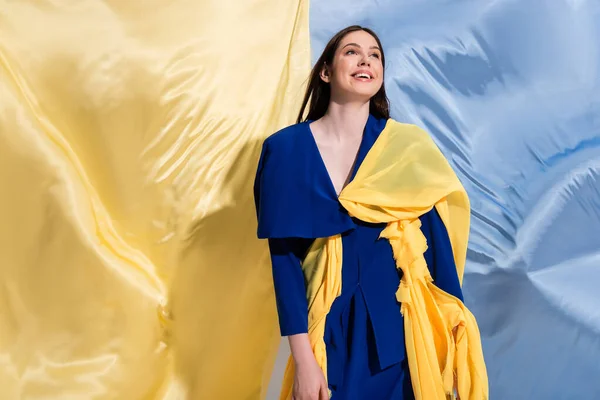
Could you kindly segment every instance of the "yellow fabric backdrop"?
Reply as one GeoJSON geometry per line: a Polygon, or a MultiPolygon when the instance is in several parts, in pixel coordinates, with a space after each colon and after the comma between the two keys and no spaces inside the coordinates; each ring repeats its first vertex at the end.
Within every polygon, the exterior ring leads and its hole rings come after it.
{"type": "Polygon", "coordinates": [[[252,200],[252,182],[262,138],[294,120],[310,65],[307,1],[299,0],[210,0],[0,1],[0,399],[257,399],[265,395],[278,338],[266,245],[255,239],[255,218],[252,200]]]}

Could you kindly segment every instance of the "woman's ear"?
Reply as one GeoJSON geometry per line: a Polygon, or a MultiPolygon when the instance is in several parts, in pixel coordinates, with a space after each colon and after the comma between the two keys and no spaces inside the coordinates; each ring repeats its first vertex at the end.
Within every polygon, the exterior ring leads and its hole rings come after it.
{"type": "Polygon", "coordinates": [[[327,64],[324,64],[322,68],[321,67],[320,76],[321,80],[327,83],[330,83],[330,77],[331,79],[329,67],[328,68],[327,64]]]}

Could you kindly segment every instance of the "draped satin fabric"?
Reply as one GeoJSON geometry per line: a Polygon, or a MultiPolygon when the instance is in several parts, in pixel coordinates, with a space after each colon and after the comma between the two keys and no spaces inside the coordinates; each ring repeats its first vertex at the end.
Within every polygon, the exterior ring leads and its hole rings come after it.
{"type": "Polygon", "coordinates": [[[4,1],[0,1],[0,280],[0,399],[264,399],[279,336],[266,245],[255,238],[256,223],[252,198],[252,181],[263,137],[293,122],[310,66],[307,1],[215,1],[4,1]]]}

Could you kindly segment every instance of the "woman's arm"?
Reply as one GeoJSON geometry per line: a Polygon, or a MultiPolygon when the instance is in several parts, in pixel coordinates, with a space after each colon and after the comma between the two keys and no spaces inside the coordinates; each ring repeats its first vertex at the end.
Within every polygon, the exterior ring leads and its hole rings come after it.
{"type": "Polygon", "coordinates": [[[271,254],[273,276],[281,334],[288,337],[291,352],[295,367],[293,394],[293,400],[323,400],[328,399],[327,384],[323,373],[316,361],[310,343],[308,335],[308,303],[306,297],[306,290],[301,265],[301,260],[311,241],[306,239],[269,239],[269,243],[271,254]]]}
{"type": "MultiPolygon", "coordinates": [[[[436,209],[435,208],[421,217],[422,226],[422,230],[427,239],[428,249],[424,255],[435,285],[441,289],[463,301],[463,295],[459,280],[450,239],[446,228],[436,209]]],[[[457,378],[455,375],[454,380],[454,398],[460,400],[457,391],[457,378]]],[[[456,336],[457,327],[455,327],[452,332],[456,336]]]]}
{"type": "Polygon", "coordinates": [[[300,366],[309,365],[316,361],[310,345],[309,338],[307,333],[301,333],[303,334],[290,335],[288,338],[291,352],[296,368],[300,366]]]}
{"type": "Polygon", "coordinates": [[[436,286],[439,288],[463,301],[463,295],[459,280],[450,239],[448,233],[444,224],[436,209],[434,208],[420,218],[422,223],[421,229],[427,240],[428,247],[424,255],[430,272],[436,286]]]}
{"type": "Polygon", "coordinates": [[[286,336],[308,333],[308,303],[306,297],[306,289],[301,266],[302,258],[310,243],[305,239],[285,238],[279,239],[269,239],[269,243],[272,266],[272,271],[281,336],[286,336]]]}

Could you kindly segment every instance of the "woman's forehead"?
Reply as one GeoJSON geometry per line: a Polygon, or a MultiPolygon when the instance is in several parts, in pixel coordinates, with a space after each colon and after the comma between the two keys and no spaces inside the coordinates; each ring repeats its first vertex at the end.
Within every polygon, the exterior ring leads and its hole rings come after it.
{"type": "Polygon", "coordinates": [[[340,43],[340,48],[349,45],[353,45],[359,47],[363,47],[370,48],[368,47],[378,46],[376,39],[372,35],[365,31],[357,31],[349,33],[343,37],[340,43]]]}

